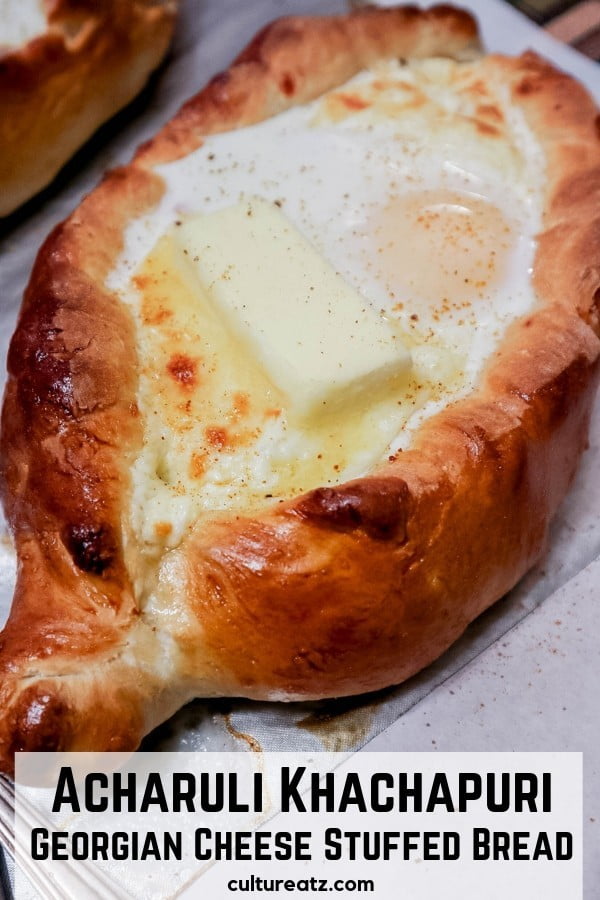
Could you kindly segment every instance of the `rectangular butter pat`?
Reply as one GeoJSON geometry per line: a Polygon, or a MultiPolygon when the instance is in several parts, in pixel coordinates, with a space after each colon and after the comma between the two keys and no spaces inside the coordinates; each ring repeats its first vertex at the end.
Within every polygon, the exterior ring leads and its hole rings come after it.
{"type": "Polygon", "coordinates": [[[358,294],[290,223],[276,205],[255,198],[211,214],[195,217],[174,230],[175,242],[190,263],[213,308],[237,339],[244,344],[273,385],[286,395],[289,413],[303,418],[336,411],[349,404],[362,406],[381,397],[410,367],[410,355],[387,321],[358,294]]]}

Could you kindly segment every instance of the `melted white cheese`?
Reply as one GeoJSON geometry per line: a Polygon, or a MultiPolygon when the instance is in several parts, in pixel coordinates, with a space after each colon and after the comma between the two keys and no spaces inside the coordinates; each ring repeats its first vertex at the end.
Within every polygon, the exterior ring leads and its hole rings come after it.
{"type": "Polygon", "coordinates": [[[0,0],[0,48],[14,48],[19,47],[44,33],[47,29],[47,23],[43,0],[0,0]]]}
{"type": "MultiPolygon", "coordinates": [[[[150,550],[164,542],[173,547],[201,513],[216,509],[246,509],[274,502],[324,483],[335,483],[363,474],[396,449],[410,445],[411,435],[423,420],[471,389],[509,324],[536,303],[529,277],[542,206],[543,156],[520,111],[511,107],[502,86],[482,88],[478,66],[433,60],[402,66],[393,62],[361,75],[323,98],[248,128],[207,137],[202,147],[185,158],[158,168],[168,187],[158,208],[129,224],[125,249],[109,280],[136,314],[142,355],[154,361],[141,374],[140,403],[146,424],[146,445],[134,467],[133,528],[150,550]],[[207,445],[205,416],[219,409],[229,422],[237,422],[232,397],[244,387],[245,373],[236,368],[234,350],[224,351],[214,324],[190,320],[191,313],[175,312],[170,334],[185,348],[178,363],[160,361],[158,300],[155,295],[151,315],[144,317],[145,287],[130,280],[165,232],[188,217],[214,212],[254,196],[279,204],[287,217],[347,282],[393,322],[410,348],[415,376],[401,397],[375,406],[358,422],[332,422],[328,434],[292,428],[283,409],[273,418],[254,416],[253,428],[232,447],[207,445]],[[214,377],[217,355],[223,404],[211,399],[199,410],[188,397],[189,422],[180,429],[181,414],[169,417],[176,398],[160,373],[172,366],[184,392],[189,374],[214,377]],[[193,447],[204,441],[201,465],[192,479],[193,447]],[[221,350],[214,358],[203,336],[212,333],[221,350]],[[314,463],[323,447],[327,460],[314,463]]],[[[258,381],[249,391],[253,408],[257,397],[272,401],[258,381]]]]}

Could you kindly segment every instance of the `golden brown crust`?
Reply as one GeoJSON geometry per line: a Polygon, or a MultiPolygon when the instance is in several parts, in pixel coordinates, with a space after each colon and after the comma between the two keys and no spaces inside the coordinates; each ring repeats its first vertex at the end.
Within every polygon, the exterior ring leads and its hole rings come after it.
{"type": "Polygon", "coordinates": [[[581,87],[531,53],[515,60],[492,56],[480,64],[505,81],[538,137],[549,163],[544,224],[535,262],[534,280],[540,302],[532,314],[514,323],[475,392],[426,421],[409,449],[365,479],[311,493],[258,516],[205,519],[167,557],[157,596],[170,609],[171,632],[158,638],[152,610],[137,608],[134,571],[127,572],[124,560],[136,558],[122,524],[129,491],[127,467],[141,444],[141,426],[136,412],[136,339],[126,311],[100,286],[120,247],[123,226],[135,210],[157,203],[162,184],[151,165],[187,153],[208,133],[260,119],[329,88],[381,54],[410,55],[410,36],[418,51],[459,53],[473,44],[474,28],[468,17],[442,12],[364,11],[334,20],[283,20],[261,34],[226,75],[213,80],[125,169],[111,175],[49,240],[40,253],[11,349],[2,436],[5,505],[17,540],[21,565],[13,612],[0,644],[3,718],[0,722],[1,766],[9,769],[14,749],[111,749],[135,747],[146,731],[196,693],[291,699],[355,693],[403,680],[434,659],[459,636],[472,619],[507,591],[541,554],[550,520],[566,491],[587,438],[588,421],[598,373],[600,268],[598,201],[600,155],[593,103],[581,87]]]}
{"type": "Polygon", "coordinates": [[[54,0],[48,7],[48,30],[22,47],[0,55],[0,216],[7,215],[48,184],[63,165],[100,125],[135,97],[166,52],[174,25],[175,0],[157,4],[142,0],[130,3],[112,0],[93,3],[76,0],[54,0]]]}
{"type": "MultiPolygon", "coordinates": [[[[8,518],[14,529],[20,564],[13,612],[1,638],[3,691],[9,734],[5,754],[30,747],[53,749],[77,745],[77,727],[71,727],[70,716],[78,704],[68,698],[73,689],[84,693],[89,701],[110,708],[112,694],[120,695],[120,684],[92,684],[86,693],[85,659],[114,655],[137,612],[123,558],[119,520],[131,449],[139,438],[140,423],[135,404],[136,373],[133,324],[126,310],[100,287],[118,249],[125,221],[159,196],[161,188],[149,175],[131,170],[113,172],[99,191],[113,211],[109,221],[104,206],[86,201],[69,221],[50,234],[35,265],[9,355],[9,380],[4,402],[2,471],[3,493],[8,518]],[[35,677],[42,659],[59,659],[59,685],[35,677]],[[32,718],[41,734],[32,739],[28,724],[32,718]],[[101,226],[103,242],[90,241],[90,236],[101,226]],[[71,685],[70,672],[77,671],[77,684],[71,685]]],[[[139,715],[132,712],[97,743],[119,749],[119,728],[139,734],[139,715]]],[[[85,729],[94,736],[102,724],[90,720],[85,729]]]]}
{"type": "Polygon", "coordinates": [[[191,152],[201,144],[203,136],[252,124],[295,105],[303,103],[348,80],[352,75],[379,59],[394,57],[422,58],[436,54],[459,58],[470,55],[478,46],[477,27],[470,14],[442,5],[426,11],[410,6],[388,9],[368,8],[352,15],[311,19],[292,17],[278,20],[262,30],[227,70],[216,75],[204,90],[189,100],[172,120],[147,144],[141,147],[136,158],[137,164],[152,165],[176,159],[191,152]]]}

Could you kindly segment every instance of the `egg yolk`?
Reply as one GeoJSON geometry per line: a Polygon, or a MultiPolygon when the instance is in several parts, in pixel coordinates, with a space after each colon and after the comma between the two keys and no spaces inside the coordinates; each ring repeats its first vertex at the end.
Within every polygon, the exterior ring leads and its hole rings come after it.
{"type": "Polygon", "coordinates": [[[513,240],[513,229],[495,205],[479,196],[447,190],[426,190],[395,197],[382,209],[377,210],[367,223],[368,245],[364,244],[365,264],[369,260],[374,276],[384,284],[391,296],[400,300],[419,300],[434,305],[441,303],[461,303],[483,297],[502,278],[508,253],[513,240]]]}

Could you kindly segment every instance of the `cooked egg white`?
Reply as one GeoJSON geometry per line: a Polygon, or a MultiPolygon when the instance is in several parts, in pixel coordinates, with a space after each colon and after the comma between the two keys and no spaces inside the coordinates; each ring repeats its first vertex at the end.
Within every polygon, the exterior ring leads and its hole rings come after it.
{"type": "Polygon", "coordinates": [[[510,323],[536,303],[529,277],[542,204],[543,157],[519,110],[511,107],[501,85],[484,83],[478,65],[432,60],[407,65],[391,62],[364,73],[316,101],[248,128],[209,137],[194,154],[158,168],[167,185],[160,207],[129,225],[125,249],[108,282],[135,312],[142,363],[139,402],[145,421],[145,445],[134,465],[131,526],[150,554],[177,543],[200,516],[214,510],[255,510],[323,484],[333,484],[364,474],[396,450],[409,446],[412,433],[425,418],[469,391],[510,323]],[[200,216],[208,216],[256,197],[276,206],[333,271],[387,322],[411,357],[412,367],[368,406],[348,404],[322,419],[294,417],[293,402],[261,362],[260,353],[248,353],[218,310],[201,301],[175,234],[200,216]]]}
{"type": "Polygon", "coordinates": [[[47,31],[47,24],[43,0],[0,0],[0,48],[14,48],[22,45],[47,31]]]}

